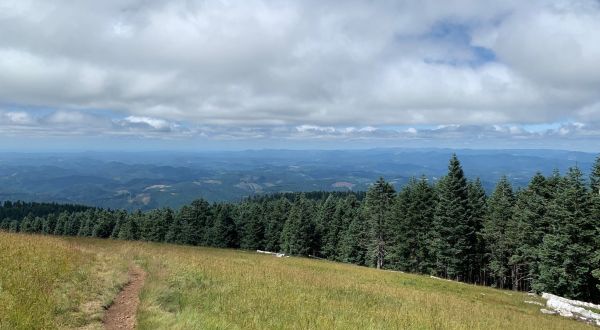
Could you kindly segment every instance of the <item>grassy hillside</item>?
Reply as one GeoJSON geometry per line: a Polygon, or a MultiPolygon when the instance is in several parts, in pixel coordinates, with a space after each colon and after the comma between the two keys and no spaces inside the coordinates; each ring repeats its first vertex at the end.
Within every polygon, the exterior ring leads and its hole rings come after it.
{"type": "Polygon", "coordinates": [[[541,314],[538,306],[524,303],[525,300],[539,300],[521,293],[496,290],[426,277],[303,258],[281,258],[249,252],[106,240],[60,238],[0,233],[0,329],[99,327],[103,309],[125,281],[128,265],[138,263],[148,274],[141,296],[138,320],[140,329],[231,329],[300,328],[439,329],[581,329],[594,327],[573,321],[541,314]]]}

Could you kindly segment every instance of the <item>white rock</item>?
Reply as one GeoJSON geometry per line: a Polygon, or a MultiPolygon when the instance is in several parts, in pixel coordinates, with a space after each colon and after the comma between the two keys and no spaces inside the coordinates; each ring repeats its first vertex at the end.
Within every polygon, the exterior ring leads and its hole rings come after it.
{"type": "Polygon", "coordinates": [[[581,320],[594,323],[600,326],[600,314],[593,312],[582,307],[581,306],[598,309],[599,305],[565,298],[555,295],[547,293],[543,293],[541,298],[547,299],[546,306],[556,311],[562,316],[571,318],[575,317],[581,320]]]}
{"type": "Polygon", "coordinates": [[[541,306],[545,306],[541,303],[536,301],[523,301],[528,304],[532,304],[541,306]]]}
{"type": "Polygon", "coordinates": [[[556,311],[544,309],[543,308],[539,310],[544,314],[554,315],[558,313],[556,311]]]}

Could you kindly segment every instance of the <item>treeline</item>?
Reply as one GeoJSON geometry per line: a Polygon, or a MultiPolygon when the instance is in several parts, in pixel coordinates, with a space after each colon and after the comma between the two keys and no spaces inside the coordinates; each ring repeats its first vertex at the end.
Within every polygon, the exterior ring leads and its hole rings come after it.
{"type": "Polygon", "coordinates": [[[458,159],[454,156],[450,160],[448,174],[433,184],[424,177],[412,179],[398,191],[383,179],[377,180],[366,193],[334,193],[324,192],[281,194],[249,199],[240,203],[210,203],[199,199],[177,211],[166,208],[143,213],[95,209],[51,208],[44,214],[36,204],[20,204],[20,212],[7,213],[6,202],[0,209],[0,215],[4,215],[0,228],[11,231],[160,242],[206,246],[276,251],[294,255],[312,256],[373,267],[433,275],[466,282],[525,291],[546,291],[572,298],[600,302],[600,158],[596,161],[588,182],[576,166],[563,175],[556,172],[547,177],[537,173],[526,188],[515,190],[505,177],[500,180],[492,194],[487,196],[479,180],[467,180],[458,159]]]}

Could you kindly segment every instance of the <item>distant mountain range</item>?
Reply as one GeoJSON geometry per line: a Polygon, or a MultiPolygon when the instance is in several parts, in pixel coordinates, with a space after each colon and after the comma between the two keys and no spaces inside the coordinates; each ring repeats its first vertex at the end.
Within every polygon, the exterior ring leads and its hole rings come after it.
{"type": "Polygon", "coordinates": [[[480,177],[486,189],[491,190],[499,177],[506,174],[516,187],[524,186],[537,171],[550,175],[555,168],[562,172],[576,164],[587,174],[597,154],[558,150],[461,150],[439,149],[372,149],[367,150],[263,150],[185,153],[181,152],[151,152],[129,153],[120,152],[44,153],[0,153],[0,200],[50,201],[76,203],[110,208],[145,209],[169,206],[176,208],[200,196],[210,201],[236,201],[248,196],[278,192],[326,190],[366,190],[371,182],[382,177],[400,187],[412,177],[424,175],[434,181],[445,175],[450,155],[456,152],[468,177],[480,177]]]}

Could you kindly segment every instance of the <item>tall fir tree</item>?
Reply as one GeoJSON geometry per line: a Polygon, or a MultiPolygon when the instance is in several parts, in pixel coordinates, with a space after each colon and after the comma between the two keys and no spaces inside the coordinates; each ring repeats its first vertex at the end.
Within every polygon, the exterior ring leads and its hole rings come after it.
{"type": "Polygon", "coordinates": [[[114,239],[118,239],[119,234],[121,227],[127,220],[127,214],[125,211],[121,210],[120,211],[116,211],[114,214],[115,220],[115,224],[112,232],[110,238],[114,239]]]}
{"type": "Polygon", "coordinates": [[[183,230],[186,236],[186,243],[192,245],[208,245],[208,232],[211,226],[210,219],[210,206],[208,202],[203,199],[199,199],[192,202],[183,222],[184,228],[183,230]]]}
{"type": "Polygon", "coordinates": [[[169,243],[180,244],[186,244],[186,238],[183,232],[184,228],[182,217],[182,213],[186,207],[185,205],[174,217],[170,224],[166,234],[165,235],[165,242],[169,243]]]}
{"type": "Polygon", "coordinates": [[[321,206],[318,212],[317,219],[317,227],[320,228],[321,236],[320,244],[321,248],[320,255],[329,259],[334,259],[337,251],[337,245],[339,241],[339,235],[341,228],[340,219],[335,218],[337,204],[338,200],[331,193],[321,206]]]}
{"type": "MultiPolygon", "coordinates": [[[[590,177],[590,196],[591,212],[590,216],[595,228],[595,243],[594,250],[595,250],[592,261],[593,263],[593,272],[592,272],[597,289],[600,290],[600,157],[598,157],[593,165],[590,177]]],[[[600,297],[596,299],[600,301],[600,297]]]]}
{"type": "Polygon", "coordinates": [[[253,250],[262,249],[264,246],[264,240],[265,228],[262,217],[262,207],[257,203],[243,203],[238,210],[237,226],[241,229],[240,246],[243,249],[253,250]]]}
{"type": "Polygon", "coordinates": [[[119,233],[118,238],[122,240],[138,240],[140,237],[140,223],[143,218],[142,212],[137,211],[137,212],[128,216],[126,221],[121,225],[119,233]]]}
{"type": "Polygon", "coordinates": [[[268,211],[265,216],[265,249],[269,251],[281,251],[281,236],[284,224],[288,216],[290,206],[290,202],[285,198],[281,197],[276,200],[268,202],[268,211]]]}
{"type": "Polygon", "coordinates": [[[435,216],[435,233],[434,246],[436,253],[436,264],[437,272],[440,276],[469,282],[474,275],[469,273],[472,268],[471,262],[477,253],[477,232],[471,223],[470,217],[468,186],[462,167],[455,153],[450,160],[448,168],[448,174],[437,183],[437,193],[438,201],[435,216]]]}
{"type": "Polygon", "coordinates": [[[546,179],[539,171],[531,180],[528,186],[517,194],[512,222],[513,226],[509,227],[509,234],[515,242],[516,247],[509,259],[509,264],[513,272],[513,289],[527,290],[531,290],[533,284],[537,279],[539,275],[539,248],[541,245],[544,237],[549,231],[549,225],[547,221],[546,212],[548,205],[551,199],[551,194],[547,189],[547,183],[546,179]]]}
{"type": "Polygon", "coordinates": [[[93,225],[92,232],[92,237],[105,238],[109,238],[114,228],[116,222],[114,217],[111,212],[103,211],[97,212],[97,219],[93,225]]]}
{"type": "Polygon", "coordinates": [[[231,206],[227,204],[217,204],[212,207],[214,223],[212,228],[210,245],[215,247],[228,248],[236,248],[238,239],[234,218],[233,220],[233,210],[231,206]]]}
{"type": "Polygon", "coordinates": [[[306,198],[304,194],[300,194],[292,204],[288,217],[283,228],[281,242],[282,240],[282,249],[286,254],[297,255],[303,255],[305,256],[315,252],[313,242],[315,224],[313,220],[313,215],[311,211],[311,204],[306,198]]]}
{"type": "Polygon", "coordinates": [[[546,214],[552,230],[544,237],[540,250],[539,277],[534,285],[535,289],[539,291],[547,291],[570,298],[596,301],[600,298],[592,272],[594,267],[591,256],[595,253],[596,228],[590,213],[588,192],[581,171],[577,167],[569,169],[567,175],[561,181],[555,199],[550,203],[546,214]]]}
{"type": "Polygon", "coordinates": [[[507,235],[510,224],[513,219],[513,209],[515,201],[513,190],[506,176],[503,176],[498,183],[488,202],[488,211],[485,218],[483,230],[483,234],[486,244],[486,252],[488,263],[488,267],[495,286],[501,288],[507,288],[512,284],[509,266],[509,259],[512,254],[514,246],[511,241],[511,237],[507,235]]]}
{"type": "Polygon", "coordinates": [[[469,262],[470,269],[468,270],[470,282],[481,284],[486,283],[486,269],[485,241],[483,234],[483,225],[487,209],[487,196],[480,179],[476,178],[475,180],[468,183],[469,215],[470,216],[469,221],[471,227],[475,230],[476,236],[476,246],[469,262]]]}
{"type": "Polygon", "coordinates": [[[54,231],[54,235],[66,235],[65,231],[65,227],[68,221],[70,214],[66,211],[64,211],[59,214],[57,221],[54,231]]]}
{"type": "Polygon", "coordinates": [[[346,215],[349,220],[349,225],[342,231],[341,240],[338,246],[338,260],[343,262],[352,263],[359,265],[366,266],[370,264],[370,255],[369,251],[371,244],[371,235],[369,225],[366,214],[367,212],[363,206],[359,208],[353,208],[350,213],[346,215]]]}
{"type": "Polygon", "coordinates": [[[376,268],[383,268],[386,255],[387,245],[390,239],[389,227],[392,216],[393,205],[395,197],[395,190],[391,184],[381,178],[368,189],[365,202],[365,206],[367,211],[366,215],[370,226],[370,248],[371,258],[376,268]]]}
{"type": "Polygon", "coordinates": [[[393,220],[390,225],[391,237],[389,252],[387,258],[390,268],[417,273],[431,273],[434,267],[435,259],[431,248],[433,221],[435,209],[435,192],[424,176],[420,179],[412,178],[406,186],[399,192],[394,210],[393,220]]]}

